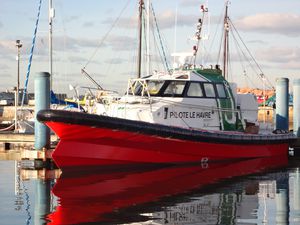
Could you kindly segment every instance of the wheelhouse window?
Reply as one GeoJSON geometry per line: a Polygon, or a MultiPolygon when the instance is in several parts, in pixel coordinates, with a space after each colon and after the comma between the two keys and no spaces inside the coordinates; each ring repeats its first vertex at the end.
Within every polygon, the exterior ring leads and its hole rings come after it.
{"type": "Polygon", "coordinates": [[[134,95],[139,96],[144,95],[142,96],[148,95],[147,92],[148,89],[150,96],[155,96],[159,94],[160,90],[164,84],[164,81],[151,80],[147,80],[145,84],[144,81],[136,81],[129,87],[128,91],[129,95],[134,95]],[[147,82],[147,86],[146,84],[147,82]]]}
{"type": "Polygon", "coordinates": [[[206,97],[211,98],[215,98],[216,96],[213,84],[211,83],[203,83],[203,85],[206,97]]]}
{"type": "Polygon", "coordinates": [[[219,99],[220,98],[226,98],[227,97],[224,85],[222,84],[216,84],[216,87],[219,99]]]}
{"type": "Polygon", "coordinates": [[[178,97],[182,96],[186,82],[182,81],[170,81],[170,82],[164,91],[163,95],[165,96],[169,96],[178,97]]]}
{"type": "Polygon", "coordinates": [[[164,81],[154,80],[149,80],[148,82],[147,80],[148,90],[150,95],[153,96],[154,94],[154,96],[158,94],[164,83],[164,81]]]}
{"type": "Polygon", "coordinates": [[[190,83],[187,93],[187,96],[190,97],[203,97],[203,93],[201,85],[201,83],[197,82],[194,82],[190,83]]]}

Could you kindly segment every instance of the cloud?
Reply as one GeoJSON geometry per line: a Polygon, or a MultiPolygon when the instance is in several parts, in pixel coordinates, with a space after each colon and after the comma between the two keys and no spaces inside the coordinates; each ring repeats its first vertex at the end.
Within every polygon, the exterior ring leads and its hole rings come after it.
{"type": "Polygon", "coordinates": [[[8,54],[11,54],[16,52],[16,48],[15,41],[2,40],[2,42],[0,39],[0,55],[4,56],[8,54]]]}
{"type": "Polygon", "coordinates": [[[134,49],[136,49],[137,45],[136,46],[137,40],[137,38],[126,36],[120,36],[114,35],[112,36],[111,36],[105,41],[106,45],[111,47],[113,51],[128,51],[134,49]]]}
{"type": "MultiPolygon", "coordinates": [[[[175,15],[174,11],[168,10],[169,11],[165,11],[157,16],[158,18],[158,24],[161,29],[175,28],[174,27],[175,15]]],[[[197,23],[198,17],[200,16],[194,15],[190,15],[192,14],[186,15],[182,14],[178,14],[177,17],[177,25],[178,27],[187,26],[192,26],[197,23]]]]}
{"type": "Polygon", "coordinates": [[[267,42],[262,40],[251,40],[246,43],[253,44],[258,44],[263,45],[267,44],[267,42]]]}
{"type": "Polygon", "coordinates": [[[292,47],[269,47],[271,48],[263,49],[257,52],[257,55],[259,59],[273,64],[278,68],[288,69],[295,70],[299,70],[300,68],[300,62],[299,64],[300,58],[300,48],[298,47],[290,48],[292,47]]]}
{"type": "Polygon", "coordinates": [[[116,65],[121,64],[124,62],[125,62],[129,61],[121,58],[110,58],[112,59],[108,59],[104,61],[105,63],[112,64],[116,65]]]}
{"type": "Polygon", "coordinates": [[[7,64],[0,64],[0,69],[1,71],[6,70],[10,68],[7,64]]]}
{"type": "MultiPolygon", "coordinates": [[[[88,57],[78,56],[74,55],[70,55],[72,56],[69,56],[65,59],[62,58],[57,60],[59,60],[59,62],[68,63],[76,63],[78,65],[82,65],[82,66],[88,61],[88,57]]],[[[99,65],[103,64],[102,63],[99,59],[98,61],[96,60],[91,60],[90,59],[89,64],[91,63],[99,65]]]]}
{"type": "Polygon", "coordinates": [[[199,5],[200,8],[200,1],[198,0],[182,0],[179,2],[179,6],[182,7],[194,7],[199,5]]]}
{"type": "Polygon", "coordinates": [[[95,23],[91,21],[88,21],[82,24],[83,29],[84,28],[94,27],[95,25],[95,23]]]}
{"type": "Polygon", "coordinates": [[[97,47],[98,43],[97,39],[79,38],[77,39],[69,37],[59,37],[56,44],[61,47],[65,45],[66,45],[66,49],[72,48],[85,47],[89,47],[93,48],[97,47]]]}
{"type": "MultiPolygon", "coordinates": [[[[162,29],[174,28],[175,14],[175,12],[171,10],[167,10],[165,11],[160,13],[156,15],[158,23],[159,28],[162,29]]],[[[196,23],[199,17],[199,15],[194,15],[188,14],[186,15],[178,13],[177,18],[178,18],[177,23],[177,27],[184,26],[190,26],[196,23]]],[[[137,18],[133,17],[129,17],[131,18],[121,18],[118,22],[116,26],[119,28],[124,29],[137,29],[137,18]]],[[[114,23],[115,19],[116,18],[109,18],[104,21],[101,23],[110,25],[114,23]]]]}
{"type": "MultiPolygon", "coordinates": [[[[133,17],[128,18],[122,17],[124,18],[120,18],[116,25],[118,28],[131,29],[136,29],[137,27],[137,20],[138,22],[137,18],[131,18],[133,17]]],[[[114,23],[116,19],[111,17],[109,18],[108,18],[101,23],[103,24],[110,25],[110,26],[114,23]]]]}
{"type": "Polygon", "coordinates": [[[279,14],[273,13],[265,13],[263,14],[258,14],[240,19],[235,23],[237,27],[241,30],[247,31],[251,31],[263,33],[273,33],[280,34],[293,37],[300,36],[300,14],[284,13],[279,14]]]}
{"type": "Polygon", "coordinates": [[[13,78],[13,75],[9,73],[5,72],[3,72],[5,73],[1,72],[1,79],[3,79],[11,81],[11,78],[13,78]]]}
{"type": "Polygon", "coordinates": [[[257,52],[257,55],[264,60],[266,60],[278,63],[285,63],[293,61],[300,61],[300,48],[298,47],[290,48],[292,47],[269,47],[271,48],[264,49],[257,52]]]}

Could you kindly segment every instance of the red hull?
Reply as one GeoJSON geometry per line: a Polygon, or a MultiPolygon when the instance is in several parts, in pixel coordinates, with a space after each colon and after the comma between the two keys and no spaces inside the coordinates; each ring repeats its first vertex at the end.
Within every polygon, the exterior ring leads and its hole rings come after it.
{"type": "MultiPolygon", "coordinates": [[[[287,157],[266,158],[254,159],[237,162],[231,162],[212,164],[205,164],[201,166],[171,167],[152,169],[146,169],[127,172],[122,171],[106,173],[102,171],[99,173],[85,173],[84,176],[80,176],[76,173],[69,171],[71,173],[62,173],[63,177],[59,178],[53,189],[53,193],[59,198],[60,205],[56,209],[56,211],[50,214],[48,218],[51,222],[48,224],[72,224],[104,221],[109,222],[111,217],[116,219],[119,210],[138,205],[136,216],[132,217],[136,219],[143,208],[142,204],[153,202],[159,207],[163,207],[165,202],[159,202],[163,197],[176,195],[189,192],[217,182],[222,179],[226,179],[264,171],[271,168],[281,167],[287,164],[287,157]],[[108,215],[114,213],[113,217],[108,215]]],[[[122,218],[118,219],[123,223],[131,217],[126,213],[120,213],[122,218]]],[[[168,205],[171,201],[166,201],[168,205]]]]}
{"type": "Polygon", "coordinates": [[[53,159],[60,168],[76,166],[110,165],[133,164],[158,163],[178,163],[215,161],[232,159],[236,159],[277,156],[286,156],[288,149],[288,143],[274,143],[270,142],[265,144],[255,144],[255,142],[244,144],[220,143],[206,142],[205,139],[196,141],[162,137],[157,135],[150,135],[137,132],[126,131],[126,130],[95,127],[57,122],[53,122],[47,121],[46,124],[59,136],[61,140],[53,154],[53,159]]]}

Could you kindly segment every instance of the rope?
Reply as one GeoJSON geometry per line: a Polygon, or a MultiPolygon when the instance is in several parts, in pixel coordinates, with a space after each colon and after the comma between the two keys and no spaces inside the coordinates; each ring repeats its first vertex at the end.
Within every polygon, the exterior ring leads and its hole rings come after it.
{"type": "Polygon", "coordinates": [[[11,125],[5,128],[1,129],[0,130],[1,131],[8,131],[13,129],[14,128],[14,124],[11,124],[11,125]]]}
{"type": "Polygon", "coordinates": [[[29,58],[29,62],[26,77],[25,84],[22,98],[22,102],[21,106],[25,105],[24,104],[25,97],[27,90],[28,83],[30,72],[31,65],[33,56],[34,47],[35,45],[36,35],[38,27],[39,20],[41,8],[42,2],[42,0],[40,0],[39,5],[38,12],[34,34],[32,42],[32,45],[29,58]]]}
{"type": "MultiPolygon", "coordinates": [[[[229,20],[229,21],[231,25],[234,29],[242,43],[249,55],[257,67],[260,71],[263,76],[264,74],[261,68],[255,59],[246,45],[240,35],[236,28],[230,19],[229,20]]],[[[272,84],[269,79],[265,76],[264,76],[272,89],[274,90],[274,88],[272,84]]],[[[262,78],[261,76],[260,78],[262,78]]]]}
{"type": "Polygon", "coordinates": [[[127,2],[121,11],[119,15],[113,23],[109,30],[108,31],[101,40],[98,45],[96,49],[92,55],[89,59],[86,64],[83,68],[84,70],[92,60],[100,48],[101,47],[108,36],[113,29],[114,28],[121,17],[123,13],[129,4],[130,2],[130,0],[127,1],[127,2]]]}
{"type": "Polygon", "coordinates": [[[165,52],[165,50],[163,46],[162,40],[160,32],[158,25],[158,24],[155,13],[154,9],[152,4],[151,3],[152,15],[153,13],[154,22],[155,22],[158,35],[162,51],[163,55],[166,68],[169,73],[170,73],[170,67],[169,67],[165,52]]]}
{"type": "Polygon", "coordinates": [[[237,54],[239,58],[240,63],[241,61],[243,72],[244,70],[244,76],[248,78],[248,79],[254,87],[256,86],[249,77],[246,72],[246,67],[243,62],[243,59],[247,60],[252,68],[252,65],[250,61],[248,60],[247,59],[247,58],[244,53],[244,51],[242,51],[242,49],[239,43],[236,39],[235,35],[232,32],[232,36],[235,41],[234,42],[235,45],[237,50],[237,54]],[[242,56],[243,54],[243,58],[242,56]]]}

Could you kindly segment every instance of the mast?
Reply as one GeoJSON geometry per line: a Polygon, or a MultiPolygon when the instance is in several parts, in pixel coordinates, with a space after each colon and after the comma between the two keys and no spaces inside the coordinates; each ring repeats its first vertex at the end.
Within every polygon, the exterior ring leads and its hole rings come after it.
{"type": "Polygon", "coordinates": [[[151,0],[147,0],[147,40],[146,38],[147,42],[147,73],[147,77],[150,73],[150,8],[151,0]]]}
{"type": "Polygon", "coordinates": [[[202,20],[201,18],[198,19],[197,30],[195,34],[195,37],[197,41],[197,43],[194,47],[193,45],[193,51],[194,51],[193,55],[194,57],[193,66],[196,67],[196,61],[197,55],[199,48],[200,41],[202,37],[201,38],[202,33],[200,32],[202,32],[202,28],[205,15],[205,13],[209,12],[208,11],[208,8],[203,5],[201,5],[202,16],[202,20]]]}
{"type": "Polygon", "coordinates": [[[229,32],[228,13],[228,9],[229,1],[226,1],[225,11],[224,20],[224,32],[223,55],[223,75],[226,80],[228,77],[228,64],[229,60],[228,56],[229,44],[229,32]]]}
{"type": "Polygon", "coordinates": [[[49,65],[50,81],[50,90],[52,90],[52,83],[53,71],[52,54],[53,56],[52,41],[52,37],[53,29],[52,27],[54,15],[54,10],[52,6],[52,0],[49,0],[49,32],[49,65]]]}
{"type": "Polygon", "coordinates": [[[141,76],[141,70],[142,54],[142,20],[143,14],[142,10],[143,10],[144,1],[142,0],[140,0],[139,11],[139,33],[138,42],[139,40],[138,45],[138,59],[137,78],[140,78],[141,76]]]}

